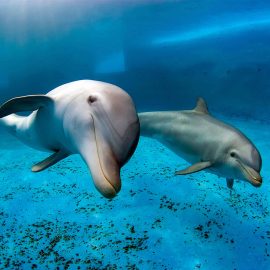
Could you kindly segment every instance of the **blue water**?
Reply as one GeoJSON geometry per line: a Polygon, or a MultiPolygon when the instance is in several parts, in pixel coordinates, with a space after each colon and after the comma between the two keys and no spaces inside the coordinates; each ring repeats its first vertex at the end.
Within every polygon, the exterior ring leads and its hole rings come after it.
{"type": "Polygon", "coordinates": [[[46,93],[58,85],[74,80],[85,79],[100,80],[116,84],[126,90],[132,97],[139,111],[190,109],[194,107],[196,98],[203,95],[212,114],[239,128],[253,141],[261,153],[263,160],[262,174],[264,182],[261,188],[256,189],[247,183],[236,181],[233,191],[228,190],[224,179],[205,172],[175,177],[173,172],[187,165],[185,161],[157,142],[147,138],[141,138],[135,154],[122,170],[122,190],[114,200],[104,199],[95,189],[87,168],[79,156],[72,156],[38,174],[31,173],[30,167],[46,157],[44,153],[28,148],[0,129],[0,245],[0,269],[121,269],[270,269],[269,169],[270,159],[269,120],[270,76],[270,2],[257,0],[221,1],[208,0],[204,1],[185,0],[179,1],[94,1],[51,0],[23,1],[0,1],[0,75],[1,103],[14,96],[41,93],[46,93]]]}

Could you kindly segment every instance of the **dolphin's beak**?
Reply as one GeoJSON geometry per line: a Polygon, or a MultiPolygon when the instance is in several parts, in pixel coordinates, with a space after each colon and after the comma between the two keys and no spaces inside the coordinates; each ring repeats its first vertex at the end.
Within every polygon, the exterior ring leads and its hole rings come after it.
{"type": "Polygon", "coordinates": [[[87,143],[80,151],[81,155],[88,167],[90,171],[96,188],[103,196],[107,198],[111,198],[115,197],[118,192],[119,192],[121,188],[120,169],[109,146],[106,143],[106,141],[102,141],[99,137],[97,140],[92,140],[87,143]]]}
{"type": "Polygon", "coordinates": [[[254,186],[256,187],[260,187],[262,184],[262,179],[261,175],[257,171],[250,167],[244,164],[240,161],[238,159],[238,162],[240,166],[241,171],[245,179],[254,186]]]}
{"type": "Polygon", "coordinates": [[[93,123],[93,131],[84,138],[80,143],[79,152],[87,165],[90,171],[96,188],[104,197],[109,198],[114,198],[121,188],[120,169],[119,163],[116,158],[110,145],[108,135],[104,134],[96,128],[94,121],[93,123]]]}

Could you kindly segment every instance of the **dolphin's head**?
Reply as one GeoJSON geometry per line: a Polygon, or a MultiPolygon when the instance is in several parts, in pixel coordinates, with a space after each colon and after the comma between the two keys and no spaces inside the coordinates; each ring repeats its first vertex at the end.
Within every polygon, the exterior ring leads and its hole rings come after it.
{"type": "Polygon", "coordinates": [[[228,163],[234,170],[235,178],[241,179],[246,181],[250,183],[254,186],[256,187],[260,187],[262,183],[262,178],[260,174],[261,166],[262,166],[262,162],[260,154],[256,148],[251,144],[245,144],[237,147],[235,147],[229,151],[227,159],[228,159],[228,163]]]}
{"type": "Polygon", "coordinates": [[[260,187],[262,183],[262,178],[260,172],[262,165],[262,161],[260,153],[250,140],[249,140],[241,133],[237,131],[231,138],[230,142],[224,150],[223,162],[223,168],[225,172],[224,174],[227,178],[238,179],[246,181],[250,183],[256,187],[260,187]]]}
{"type": "Polygon", "coordinates": [[[118,87],[105,83],[95,88],[91,85],[76,99],[71,104],[72,109],[66,114],[73,118],[67,121],[72,123],[69,129],[69,141],[74,143],[74,151],[80,154],[90,170],[95,186],[102,195],[108,198],[112,198],[119,192],[121,188],[120,169],[129,159],[135,151],[139,137],[139,123],[137,114],[132,100],[128,94],[118,87]]]}

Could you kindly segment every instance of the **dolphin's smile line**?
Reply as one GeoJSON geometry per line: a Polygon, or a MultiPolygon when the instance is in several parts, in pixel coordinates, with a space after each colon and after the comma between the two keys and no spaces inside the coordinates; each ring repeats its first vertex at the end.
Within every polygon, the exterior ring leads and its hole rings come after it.
{"type": "Polygon", "coordinates": [[[99,148],[97,138],[95,124],[94,118],[92,114],[90,114],[93,121],[93,125],[95,140],[97,152],[98,159],[101,170],[104,177],[111,186],[115,191],[116,193],[115,187],[111,184],[109,180],[106,176],[103,169],[102,164],[99,153],[99,148]]]}
{"type": "Polygon", "coordinates": [[[261,184],[261,181],[249,172],[242,163],[238,160],[236,160],[244,172],[246,174],[250,176],[254,181],[255,182],[259,184],[261,184]]]}

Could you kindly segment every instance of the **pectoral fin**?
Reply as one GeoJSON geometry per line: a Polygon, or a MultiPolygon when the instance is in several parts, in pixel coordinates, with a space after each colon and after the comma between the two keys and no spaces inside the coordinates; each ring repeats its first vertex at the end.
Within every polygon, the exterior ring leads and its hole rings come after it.
{"type": "Polygon", "coordinates": [[[60,151],[56,152],[42,161],[36,164],[32,167],[32,172],[39,172],[46,169],[51,166],[55,164],[68,156],[69,156],[69,154],[63,151],[60,151]]]}
{"type": "Polygon", "coordinates": [[[203,170],[212,166],[212,163],[209,161],[202,161],[204,162],[200,162],[196,163],[189,167],[185,169],[178,171],[175,172],[175,175],[182,175],[194,173],[199,171],[203,170]]]}
{"type": "Polygon", "coordinates": [[[227,178],[226,177],[227,186],[230,190],[231,189],[233,188],[234,180],[235,179],[227,178]]]}
{"type": "Polygon", "coordinates": [[[45,95],[31,95],[27,96],[18,97],[11,99],[3,104],[0,108],[0,118],[1,118],[13,113],[28,111],[33,111],[38,109],[41,107],[45,107],[51,105],[49,104],[53,104],[53,100],[49,97],[45,95]]]}

